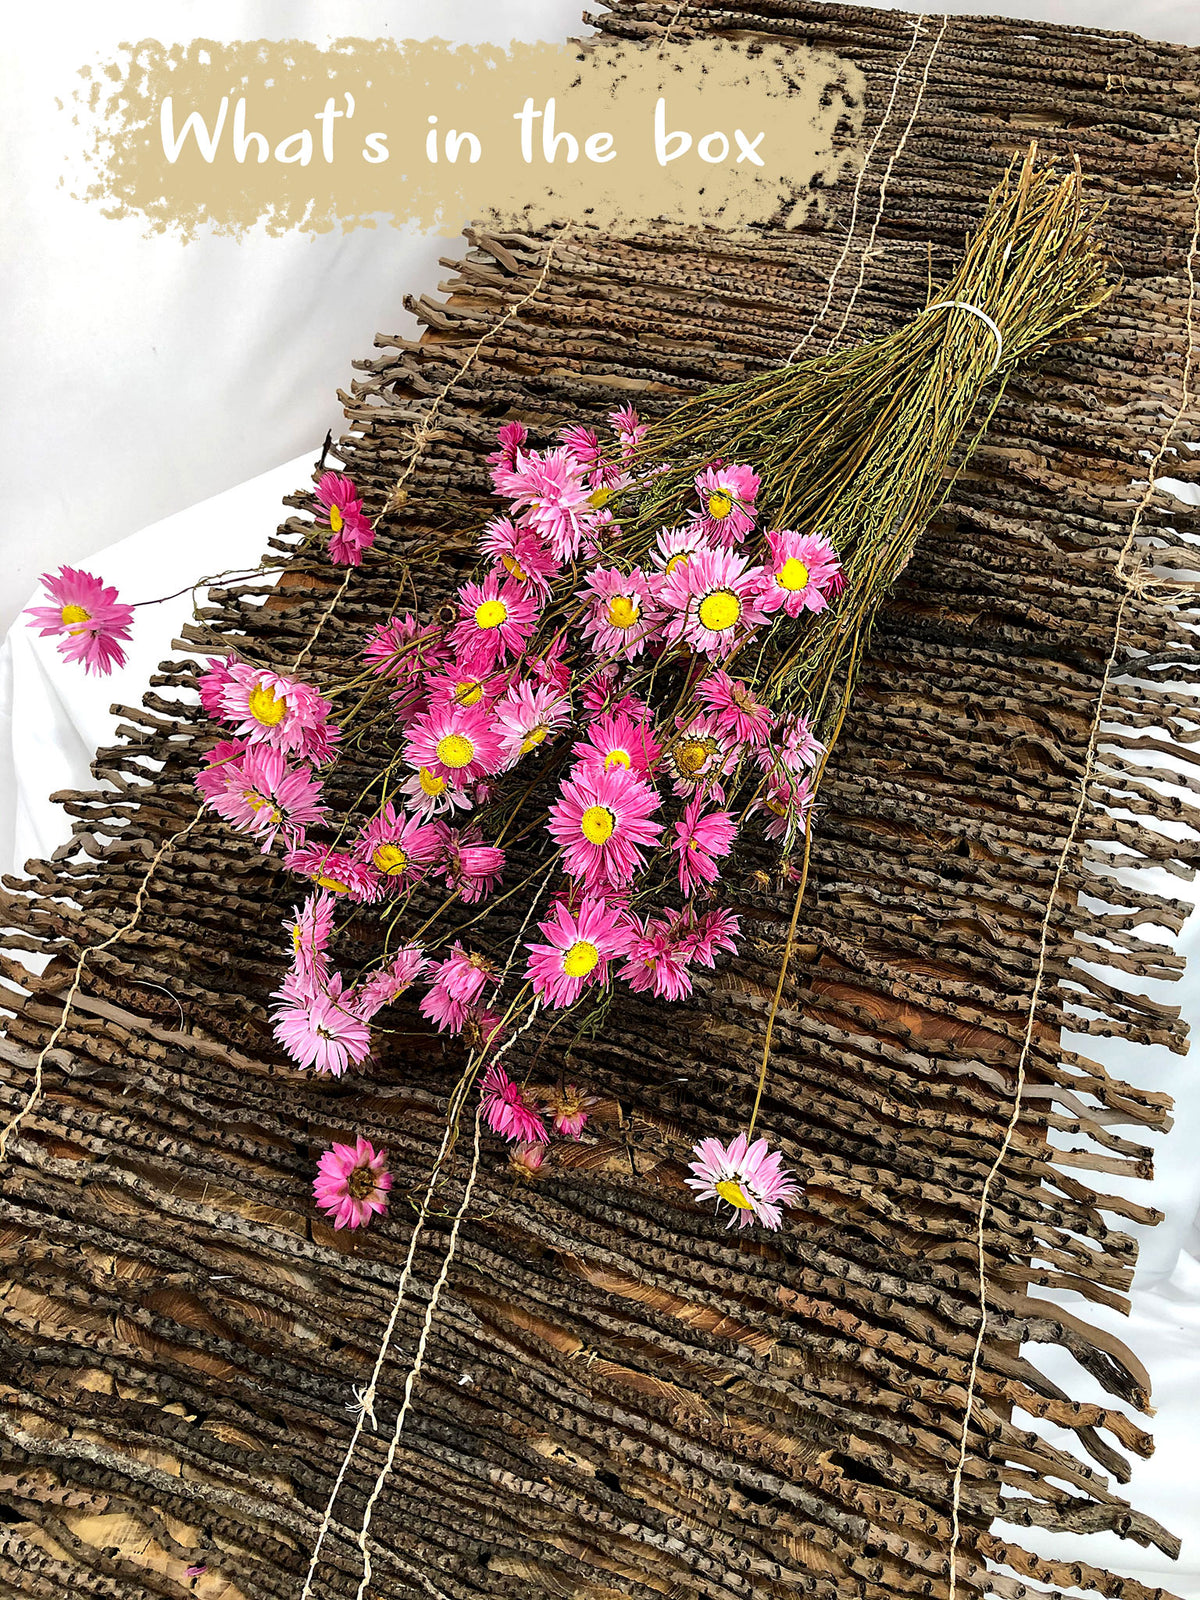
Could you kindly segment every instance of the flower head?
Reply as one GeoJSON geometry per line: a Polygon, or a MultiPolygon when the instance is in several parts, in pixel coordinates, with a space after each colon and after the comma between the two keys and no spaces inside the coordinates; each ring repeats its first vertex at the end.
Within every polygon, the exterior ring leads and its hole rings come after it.
{"type": "Polygon", "coordinates": [[[701,793],[720,801],[725,797],[721,781],[735,770],[740,752],[733,735],[722,728],[717,717],[710,713],[687,721],[681,714],[679,729],[665,750],[664,764],[674,780],[675,793],[682,798],[701,793]]]}
{"type": "Polygon", "coordinates": [[[475,903],[490,894],[502,877],[506,853],[499,847],[488,845],[481,840],[477,828],[460,832],[441,823],[435,823],[439,836],[439,845],[433,868],[435,874],[456,890],[464,903],[475,903]]]}
{"type": "Polygon", "coordinates": [[[474,791],[471,787],[454,788],[431,767],[422,766],[400,785],[409,806],[419,815],[426,818],[456,810],[470,811],[475,806],[474,791]]]}
{"type": "Polygon", "coordinates": [[[537,603],[526,587],[512,580],[500,581],[495,573],[490,573],[481,584],[468,582],[459,589],[459,620],[450,637],[463,663],[476,673],[487,674],[499,664],[520,654],[535,628],[538,614],[537,603]]]}
{"type": "Polygon", "coordinates": [[[598,1097],[588,1094],[572,1082],[548,1093],[544,1107],[545,1113],[551,1116],[553,1132],[577,1141],[581,1137],[591,1109],[597,1102],[598,1097]]]}
{"type": "Polygon", "coordinates": [[[363,513],[358,491],[348,477],[329,470],[318,481],[315,492],[318,504],[325,513],[330,530],[329,549],[331,559],[337,564],[355,566],[361,565],[363,552],[374,544],[375,534],[370,522],[363,513]]]}
{"type": "Polygon", "coordinates": [[[492,1131],[509,1140],[546,1144],[549,1137],[541,1118],[519,1086],[509,1079],[503,1068],[494,1061],[489,1067],[484,1079],[481,1094],[484,1117],[492,1131]]]}
{"type": "Polygon", "coordinates": [[[661,752],[648,721],[638,720],[624,712],[611,712],[593,719],[585,728],[585,739],[574,746],[572,752],[584,766],[598,765],[607,770],[621,768],[649,781],[661,752]]]}
{"type": "Polygon", "coordinates": [[[798,779],[782,778],[771,782],[762,804],[770,818],[764,830],[766,837],[788,841],[797,833],[804,834],[807,830],[807,820],[813,797],[807,777],[798,779]]]}
{"type": "Polygon", "coordinates": [[[698,885],[714,883],[720,875],[717,859],[728,854],[737,831],[737,824],[731,813],[722,810],[700,814],[705,798],[697,793],[685,808],[684,816],[675,826],[675,838],[671,849],[676,853],[680,888],[684,894],[690,894],[698,885]]]}
{"type": "Polygon", "coordinates": [[[700,1141],[692,1148],[696,1159],[689,1166],[695,1176],[686,1180],[699,1201],[714,1199],[732,1208],[729,1226],[745,1227],[756,1221],[773,1230],[781,1227],[782,1206],[795,1200],[801,1192],[789,1170],[783,1167],[781,1152],[769,1152],[767,1141],[760,1138],[751,1144],[746,1133],[740,1133],[727,1147],[713,1136],[700,1141]]]}
{"type": "Polygon", "coordinates": [[[636,658],[657,635],[663,615],[652,594],[646,575],[636,566],[628,574],[616,568],[598,567],[591,570],[584,587],[577,592],[576,598],[586,603],[587,608],[582,625],[583,634],[599,657],[613,656],[629,659],[636,658]]]}
{"type": "Polygon", "coordinates": [[[650,557],[654,571],[650,576],[655,592],[661,595],[662,583],[684,566],[695,555],[701,553],[715,553],[719,547],[703,533],[698,523],[693,522],[682,528],[663,528],[657,536],[655,548],[650,557]]]}
{"type": "Polygon", "coordinates": [[[644,864],[643,847],[652,846],[662,833],[662,825],[650,820],[660,801],[657,791],[620,765],[606,770],[594,765],[578,771],[562,785],[559,798],[550,808],[548,832],[563,849],[563,868],[573,877],[582,879],[587,889],[624,886],[644,864]]]}
{"type": "Polygon", "coordinates": [[[481,702],[471,705],[436,705],[415,720],[409,731],[405,749],[405,760],[420,773],[423,768],[455,789],[497,772],[502,764],[503,754],[499,736],[492,728],[490,715],[485,705],[481,702]]]}
{"type": "Polygon", "coordinates": [[[196,778],[196,786],[210,808],[235,827],[259,840],[265,853],[280,833],[291,847],[296,844],[308,824],[324,821],[328,811],[321,801],[321,785],[308,767],[293,768],[280,750],[225,739],[207,753],[204,767],[196,778]]]}
{"type": "Polygon", "coordinates": [[[624,453],[629,456],[638,448],[648,428],[640,420],[638,413],[631,407],[627,406],[609,414],[608,421],[619,439],[624,453]]]}
{"type": "Polygon", "coordinates": [[[230,663],[223,658],[209,659],[207,670],[196,680],[201,704],[207,715],[214,720],[225,720],[224,702],[224,695],[231,680],[229,669],[230,663]]]}
{"type": "Polygon", "coordinates": [[[52,602],[49,606],[29,608],[30,626],[37,628],[42,637],[60,634],[57,650],[68,663],[82,663],[88,674],[109,675],[114,667],[122,667],[127,659],[121,642],[130,640],[134,607],[119,601],[117,588],[103,584],[102,580],[81,570],[63,566],[54,574],[43,574],[40,582],[52,602]]]}
{"type": "Polygon", "coordinates": [[[537,926],[545,941],[527,946],[529,958],[526,974],[536,991],[552,1008],[573,1004],[585,988],[607,985],[609,960],[626,952],[631,931],[625,914],[602,897],[583,896],[575,913],[561,900],[554,905],[551,916],[537,926]]]}
{"type": "Polygon", "coordinates": [[[358,985],[355,991],[355,1010],[366,1021],[370,1021],[381,1008],[395,1002],[421,974],[428,963],[419,945],[409,945],[402,948],[383,966],[364,982],[358,985]]]}
{"type": "Polygon", "coordinates": [[[691,514],[704,534],[727,550],[742,539],[755,527],[755,503],[760,480],[748,465],[712,465],[696,475],[694,483],[702,508],[691,514]]]}
{"type": "Polygon", "coordinates": [[[826,537],[787,530],[775,530],[766,535],[771,557],[761,583],[759,603],[763,612],[772,613],[782,608],[789,617],[795,618],[804,611],[817,612],[825,609],[841,569],[839,557],[831,542],[826,537]]]}
{"type": "Polygon", "coordinates": [[[762,744],[774,726],[774,713],[761,702],[745,682],[732,678],[723,669],[715,668],[703,678],[694,691],[696,700],[713,713],[718,728],[741,743],[762,744]]]}
{"type": "Polygon", "coordinates": [[[584,470],[577,458],[564,446],[544,453],[519,453],[513,470],[496,467],[492,477],[499,493],[525,512],[524,519],[547,543],[555,559],[560,563],[574,559],[593,520],[592,490],[585,481],[584,470]]]}
{"type": "Polygon", "coordinates": [[[327,945],[332,932],[335,908],[334,897],[325,890],[308,895],[302,906],[295,908],[292,916],[284,925],[291,937],[293,974],[300,988],[313,992],[324,987],[328,978],[327,945]]]}
{"type": "Polygon", "coordinates": [[[387,1208],[387,1195],[393,1180],[386,1167],[386,1150],[376,1151],[372,1144],[360,1135],[354,1145],[335,1144],[319,1158],[317,1175],[313,1183],[314,1197],[320,1209],[333,1218],[335,1228],[367,1226],[375,1214],[382,1214],[387,1208]]]}
{"type": "Polygon", "coordinates": [[[480,541],[481,553],[494,557],[500,570],[495,575],[502,581],[510,579],[533,594],[544,596],[549,593],[553,579],[559,573],[560,565],[536,532],[507,518],[495,518],[485,529],[480,541]]]}
{"type": "Polygon", "coordinates": [[[540,1171],[546,1159],[546,1145],[535,1140],[518,1142],[509,1152],[509,1168],[515,1178],[525,1181],[533,1179],[540,1171]]]}
{"type": "Polygon", "coordinates": [[[344,994],[340,974],[334,973],[323,990],[309,994],[289,994],[279,990],[274,1025],[274,1036],[300,1067],[313,1067],[319,1072],[341,1076],[351,1064],[359,1064],[369,1056],[371,1045],[369,1028],[349,997],[344,994]]]}
{"type": "Polygon", "coordinates": [[[708,968],[714,968],[717,954],[721,952],[736,953],[740,926],[739,918],[733,912],[723,909],[711,911],[697,917],[690,907],[677,915],[671,930],[690,960],[708,968]]]}
{"type": "Polygon", "coordinates": [[[548,741],[570,720],[570,703],[554,688],[526,680],[521,680],[511,686],[495,705],[493,727],[498,734],[506,759],[512,764],[548,741]]]}
{"type": "Polygon", "coordinates": [[[764,771],[780,776],[787,775],[798,776],[806,769],[814,767],[826,748],[814,735],[810,722],[802,713],[798,713],[775,727],[769,740],[757,753],[759,764],[764,771]]]}
{"type": "Polygon", "coordinates": [[[393,890],[405,889],[421,879],[435,858],[439,845],[439,837],[435,827],[403,811],[398,813],[388,801],[362,830],[354,844],[353,853],[358,860],[370,866],[384,878],[386,887],[393,890]]]}
{"type": "Polygon", "coordinates": [[[647,922],[631,936],[626,961],[617,975],[636,993],[651,991],[656,997],[674,1001],[689,995],[693,986],[689,966],[691,955],[691,941],[679,933],[676,919],[647,919],[647,922]]]}
{"type": "Polygon", "coordinates": [[[329,720],[331,708],[324,696],[306,683],[244,663],[233,663],[228,670],[228,680],[221,697],[224,716],[236,724],[235,732],[246,738],[320,764],[328,760],[341,733],[329,720]]]}
{"type": "Polygon", "coordinates": [[[485,459],[490,467],[504,467],[511,470],[516,464],[518,454],[527,441],[528,433],[525,425],[518,421],[514,421],[501,426],[497,432],[498,449],[485,459]]]}
{"type": "Polygon", "coordinates": [[[332,847],[303,842],[288,850],[283,863],[290,871],[307,878],[319,888],[361,903],[370,903],[379,898],[383,884],[383,876],[372,866],[360,860],[348,851],[339,851],[332,847]]]}
{"type": "Polygon", "coordinates": [[[762,568],[751,566],[747,557],[721,551],[699,551],[663,579],[658,598],[669,613],[664,629],[665,638],[684,641],[695,651],[713,658],[724,658],[765,619],[757,600],[762,580],[762,568]]]}

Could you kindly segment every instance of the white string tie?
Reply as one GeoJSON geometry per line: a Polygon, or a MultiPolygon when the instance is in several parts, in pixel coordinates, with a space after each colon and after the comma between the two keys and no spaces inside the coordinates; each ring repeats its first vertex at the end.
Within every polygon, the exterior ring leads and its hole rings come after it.
{"type": "Polygon", "coordinates": [[[1003,337],[1000,329],[994,320],[984,311],[971,303],[957,300],[942,300],[923,308],[918,316],[940,309],[958,309],[969,313],[980,319],[996,340],[996,355],[992,370],[994,373],[1000,367],[1003,351],[1003,337]]]}

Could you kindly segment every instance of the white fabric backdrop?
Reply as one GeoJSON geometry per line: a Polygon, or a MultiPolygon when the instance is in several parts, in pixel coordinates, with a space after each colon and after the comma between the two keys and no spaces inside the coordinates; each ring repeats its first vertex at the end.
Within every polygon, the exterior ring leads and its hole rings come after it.
{"type": "MultiPolygon", "coordinates": [[[[401,297],[436,287],[449,242],[385,229],[319,238],[203,239],[186,247],[169,238],[143,238],[136,222],[113,223],[57,186],[72,161],[72,126],[55,101],[68,101],[77,67],[139,37],[441,36],[463,41],[563,37],[578,30],[579,0],[203,0],[61,0],[8,17],[0,74],[0,185],[4,246],[0,262],[0,432],[18,465],[8,472],[0,532],[0,629],[28,600],[39,572],[64,561],[87,562],[132,600],[166,592],[226,566],[254,565],[280,514],[280,496],[305,482],[325,429],[340,425],[334,391],[349,381],[348,357],[368,352],[374,331],[413,331],[401,297]]],[[[1177,1128],[1163,1144],[1154,1185],[1125,1185],[1137,1199],[1164,1209],[1167,1222],[1145,1234],[1132,1321],[1067,1298],[1076,1312],[1126,1338],[1151,1369],[1158,1408],[1155,1458],[1135,1465],[1129,1498],[1185,1537],[1179,1567],[1106,1536],[1065,1541],[1023,1530],[1021,1538],[1049,1555],[1076,1555],[1200,1600],[1200,1529],[1194,1443],[1200,1432],[1200,1270],[1196,1220],[1200,1199],[1200,1093],[1189,1065],[1148,1050],[1105,1055],[1114,1071],[1177,1096],[1177,1128]]],[[[18,624],[0,651],[0,871],[53,851],[70,830],[50,791],[87,785],[90,754],[113,735],[112,702],[135,703],[189,610],[187,598],[138,614],[138,635],[126,671],[96,683],[61,663],[52,646],[18,624]]],[[[960,0],[957,10],[1120,28],[1190,43],[1200,42],[1200,10],[1189,0],[960,0]]],[[[1197,922],[1179,943],[1197,962],[1185,984],[1166,994],[1200,1028],[1200,928],[1197,922]]],[[[1068,1358],[1043,1349],[1034,1353],[1075,1396],[1103,1398],[1068,1358]]]]}

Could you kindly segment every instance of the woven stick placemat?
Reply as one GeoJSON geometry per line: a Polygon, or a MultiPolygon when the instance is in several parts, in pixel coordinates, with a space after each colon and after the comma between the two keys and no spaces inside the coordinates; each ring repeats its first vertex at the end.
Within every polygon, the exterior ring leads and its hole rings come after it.
{"type": "MultiPolygon", "coordinates": [[[[405,559],[436,544],[422,603],[460,582],[489,504],[483,460],[498,421],[520,416],[536,439],[627,402],[658,415],[679,395],[898,325],[946,275],[990,189],[1032,132],[1110,198],[1110,249],[1124,280],[1092,344],[1064,349],[1009,389],[988,433],[882,616],[826,780],[759,1124],[805,1184],[780,1235],[731,1238],[681,1183],[697,1133],[745,1122],[794,899],[765,850],[729,888],[747,936],[737,958],[670,1008],[623,994],[597,1037],[518,1038],[513,1069],[568,1073],[602,1097],[586,1140],[519,1187],[490,1136],[445,1144],[446,1107],[462,1062],[412,1014],[362,1075],[326,1082],[292,1070],[272,1042],[265,1003],[288,961],[281,927],[295,882],[197,808],[192,779],[214,733],[193,705],[194,661],[167,663],[94,767],[104,789],[65,797],[74,840],[5,895],[6,949],[52,958],[40,978],[6,955],[0,1244],[5,1264],[0,1596],[475,1596],[868,1597],[1051,1593],[1068,1586],[1134,1600],[1159,1592],[1088,1565],[1086,1533],[1106,1528],[1174,1554],[1177,1539],[1121,1497],[1130,1454],[1148,1454],[1149,1379],[1134,1352],[1039,1294],[1040,1286],[1123,1307],[1136,1252],[1123,1223],[1156,1220],[1144,1205],[1103,1192],[1108,1174],[1150,1176],[1148,1133],[1169,1126],[1169,1101],[1116,1078],[1098,1059],[1107,1038],[1185,1049],[1178,1012],[1142,990],[1182,970],[1170,943],[1187,909],[1146,882],[1139,868],[1191,875],[1199,718],[1190,548],[1200,519],[1153,484],[1156,474],[1196,481],[1194,386],[1197,54],[1112,34],[775,1],[615,4],[598,26],[674,47],[720,29],[826,46],[858,63],[867,81],[863,174],[848,176],[807,229],[732,235],[659,226],[616,240],[572,221],[542,234],[476,229],[442,300],[416,300],[426,339],[382,338],[344,399],[351,430],[336,450],[372,510],[393,507],[364,566],[342,578],[296,547],[309,518],[291,515],[270,545],[280,581],[213,590],[187,645],[325,673],[358,649],[370,624],[411,601],[405,559]],[[318,1150],[353,1127],[388,1149],[397,1182],[387,1220],[349,1240],[315,1218],[308,1188],[318,1150]],[[1118,1404],[1080,1403],[1038,1372],[1036,1344],[1063,1345],[1118,1404]],[[1079,1559],[1044,1561],[995,1523],[1075,1532],[1079,1559]]],[[[372,752],[344,756],[330,781],[334,804],[351,805],[372,752]]],[[[516,898],[495,914],[508,940],[531,910],[516,898]]]]}

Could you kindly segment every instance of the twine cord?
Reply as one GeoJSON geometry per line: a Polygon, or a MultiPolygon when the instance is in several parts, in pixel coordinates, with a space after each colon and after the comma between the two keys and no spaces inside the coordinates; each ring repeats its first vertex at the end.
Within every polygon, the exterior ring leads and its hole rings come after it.
{"type": "Polygon", "coordinates": [[[1028,1064],[1047,963],[1050,928],[1056,899],[1088,805],[1088,795],[1097,757],[1105,703],[1119,653],[1126,609],[1137,588],[1138,573],[1127,565],[1148,506],[1155,493],[1155,478],[1179,426],[1196,399],[1193,383],[1197,338],[1197,282],[1193,264],[1200,249],[1200,132],[1193,147],[1193,224],[1186,262],[1188,289],[1186,320],[1186,350],[1180,400],[1150,464],[1145,488],[1137,503],[1114,570],[1124,587],[1117,607],[1112,644],[1106,660],[1090,729],[1078,799],[1060,852],[1041,923],[1037,964],[1017,1066],[1014,1099],[1002,1141],[982,1188],[975,1235],[977,1263],[976,1283],[980,1316],[970,1365],[957,1461],[952,1484],[951,1509],[951,1539],[948,1556],[948,1600],[957,1600],[956,1558],[961,1536],[961,1495],[979,1367],[989,1319],[985,1257],[985,1232],[992,1191],[1012,1143],[1022,1110],[1028,1064]]]}

